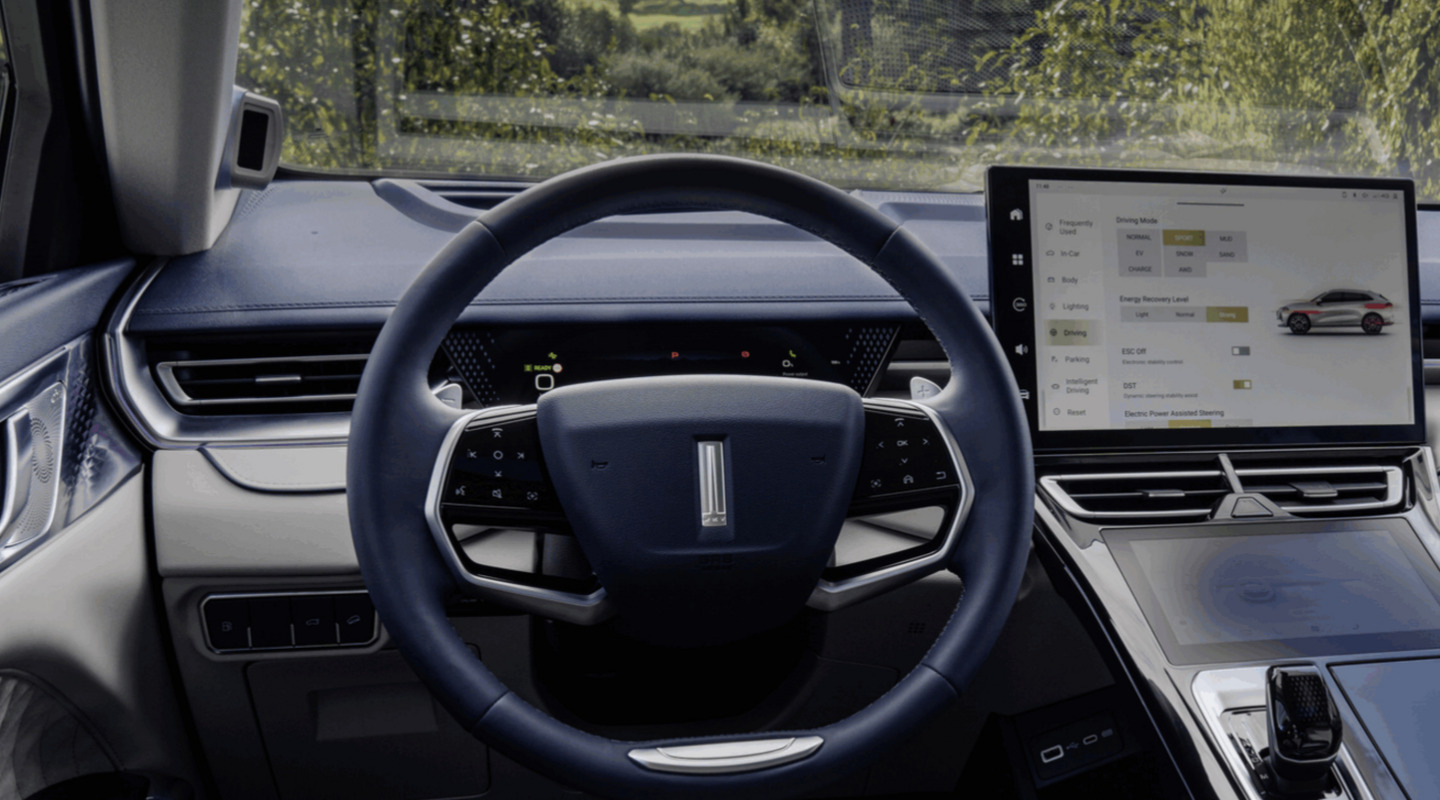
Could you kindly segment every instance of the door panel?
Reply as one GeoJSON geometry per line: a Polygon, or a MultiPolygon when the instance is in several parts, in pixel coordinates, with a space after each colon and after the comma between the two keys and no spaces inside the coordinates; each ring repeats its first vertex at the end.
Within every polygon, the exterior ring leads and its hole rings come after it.
{"type": "Polygon", "coordinates": [[[0,800],[22,797],[85,772],[112,769],[160,773],[195,782],[156,605],[146,521],[143,455],[100,397],[93,331],[134,264],[116,262],[0,285],[0,467],[0,609],[0,696],[0,730],[13,734],[0,737],[0,800]]]}

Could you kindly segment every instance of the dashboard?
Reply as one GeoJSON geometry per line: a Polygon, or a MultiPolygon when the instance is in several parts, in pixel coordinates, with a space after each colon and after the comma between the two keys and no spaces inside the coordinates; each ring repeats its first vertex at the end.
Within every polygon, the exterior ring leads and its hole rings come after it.
{"type": "MultiPolygon", "coordinates": [[[[1011,197],[992,191],[989,218],[981,196],[857,192],[934,251],[992,320],[1028,407],[1041,462],[1040,558],[1057,557],[1098,605],[1135,624],[1115,637],[1158,671],[1141,675],[1176,710],[1191,702],[1175,688],[1221,659],[1330,657],[1367,648],[1436,648],[1440,635],[1428,621],[1440,600],[1430,506],[1405,505],[1423,486],[1412,446],[1423,441],[1422,339],[1440,317],[1440,213],[1413,210],[1413,197],[1286,199],[1336,208],[1326,216],[1268,208],[1282,182],[1251,184],[1149,179],[1090,205],[1099,177],[1015,173],[1011,197]],[[1370,292],[1354,320],[1296,333],[1284,311],[1334,292],[1370,292]],[[1340,225],[1393,245],[1381,253],[1316,249],[1288,263],[1271,256],[1316,241],[1340,225]],[[1273,516],[1297,508],[1290,528],[1233,513],[1223,527],[1206,516],[1239,483],[1273,516]],[[1408,509],[1406,523],[1338,524],[1336,512],[1408,509]],[[1312,349],[1302,375],[1280,373],[1295,348],[1312,349]],[[1366,588],[1395,570],[1405,578],[1388,594],[1366,588]],[[1310,444],[1302,466],[1272,448],[1310,444]],[[1379,334],[1361,327],[1367,311],[1383,312],[1379,334]],[[1184,521],[1191,529],[1158,531],[1156,521],[1184,521]],[[1349,558],[1360,549],[1384,563],[1349,558]],[[1255,606],[1277,617],[1256,622],[1255,606]]],[[[213,594],[358,589],[343,500],[346,409],[373,337],[426,260],[477,212],[442,183],[281,181],[245,196],[215,248],[154,265],[120,302],[108,328],[117,400],[155,450],[155,553],[176,635],[198,646],[178,649],[187,681],[222,689],[191,697],[211,749],[232,747],[225,725],[256,726],[249,739],[271,746],[302,727],[272,713],[284,692],[335,690],[336,675],[277,655],[217,652],[205,644],[199,603],[213,594]]],[[[433,386],[459,385],[466,408],[534,403],[554,388],[610,378],[708,373],[807,378],[841,383],[868,397],[909,396],[908,377],[947,378],[945,356],[909,305],[867,267],[806,233],[744,213],[685,212],[606,219],[560,237],[519,260],[469,305],[431,359],[433,386]]],[[[818,654],[858,686],[873,672],[907,670],[954,605],[956,586],[936,576],[827,619],[840,633],[818,654]]],[[[612,698],[588,718],[633,721],[623,692],[591,683],[597,665],[580,663],[512,619],[465,607],[456,626],[522,687],[537,679],[579,686],[565,702],[612,698]]],[[[923,549],[945,524],[943,507],[903,511],[864,497],[859,521],[872,535],[835,569],[923,549]]],[[[501,570],[573,569],[557,538],[487,523],[456,531],[462,552],[501,570]]],[[[1105,667],[1039,662],[1012,651],[1014,707],[1062,700],[1108,681],[1105,667]]],[[[873,778],[895,792],[954,782],[961,764],[941,737],[917,744],[916,767],[873,778]]],[[[379,642],[352,648],[344,681],[392,683],[379,642]]],[[[1066,607],[1047,589],[1022,602],[1055,604],[1028,617],[1020,636],[1052,637],[1066,607]]],[[[243,785],[245,765],[220,759],[216,771],[243,785]]],[[[298,741],[294,759],[324,756],[323,747],[298,741]]],[[[276,781],[298,780],[304,769],[279,764],[276,781]]]]}

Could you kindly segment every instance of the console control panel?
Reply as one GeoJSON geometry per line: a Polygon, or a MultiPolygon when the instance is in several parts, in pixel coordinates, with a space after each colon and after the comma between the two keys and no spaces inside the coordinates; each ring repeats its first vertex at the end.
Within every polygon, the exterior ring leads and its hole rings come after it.
{"type": "Polygon", "coordinates": [[[295,593],[220,594],[207,596],[201,603],[201,612],[207,643],[217,653],[366,646],[377,640],[379,630],[375,613],[368,594],[359,590],[295,593]]]}

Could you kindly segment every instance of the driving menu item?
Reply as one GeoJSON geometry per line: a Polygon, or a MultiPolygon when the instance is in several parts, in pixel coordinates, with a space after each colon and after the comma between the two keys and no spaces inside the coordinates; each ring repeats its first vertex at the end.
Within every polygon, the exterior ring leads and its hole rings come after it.
{"type": "Polygon", "coordinates": [[[997,333],[1015,371],[1038,451],[1088,448],[1306,443],[1406,443],[1423,441],[1421,338],[1413,183],[1399,180],[995,167],[986,176],[993,315],[997,333]]]}
{"type": "Polygon", "coordinates": [[[1185,664],[1434,648],[1440,645],[1440,572],[1403,520],[1372,520],[1362,523],[1303,523],[1107,531],[1103,537],[1171,662],[1185,664]]]}

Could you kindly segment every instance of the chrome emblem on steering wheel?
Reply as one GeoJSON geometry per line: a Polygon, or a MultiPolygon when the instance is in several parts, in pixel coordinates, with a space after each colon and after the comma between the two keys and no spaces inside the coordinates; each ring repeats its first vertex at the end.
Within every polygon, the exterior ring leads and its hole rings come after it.
{"type": "Polygon", "coordinates": [[[696,444],[698,449],[700,514],[702,527],[723,527],[727,525],[726,485],[723,441],[701,441],[696,444]]]}

